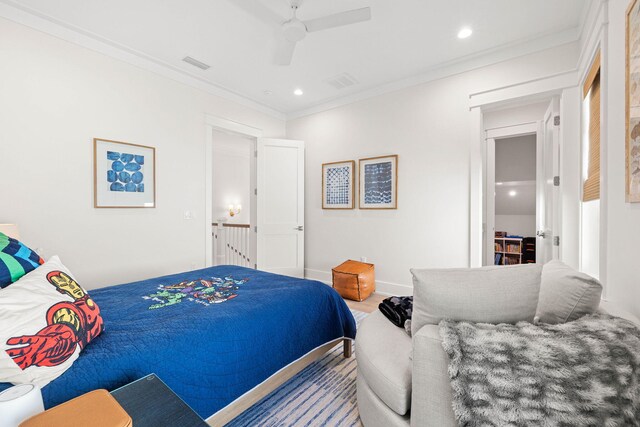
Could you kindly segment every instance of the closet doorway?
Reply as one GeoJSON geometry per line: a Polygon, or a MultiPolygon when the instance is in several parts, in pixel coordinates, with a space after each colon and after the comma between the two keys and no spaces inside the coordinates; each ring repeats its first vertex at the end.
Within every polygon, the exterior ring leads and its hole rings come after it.
{"type": "Polygon", "coordinates": [[[537,229],[536,210],[536,190],[537,148],[536,133],[526,135],[496,139],[493,143],[495,147],[495,176],[494,199],[495,203],[494,224],[494,265],[509,265],[531,263],[536,263],[536,233],[537,229]]]}
{"type": "MultiPolygon", "coordinates": [[[[559,142],[560,128],[559,101],[554,97],[550,102],[527,109],[528,116],[540,119],[516,125],[496,127],[486,130],[484,161],[484,202],[483,265],[510,265],[532,263],[544,263],[559,256],[560,213],[559,198],[560,179],[559,174],[559,142]]],[[[508,110],[501,115],[510,118],[508,110]]]]}

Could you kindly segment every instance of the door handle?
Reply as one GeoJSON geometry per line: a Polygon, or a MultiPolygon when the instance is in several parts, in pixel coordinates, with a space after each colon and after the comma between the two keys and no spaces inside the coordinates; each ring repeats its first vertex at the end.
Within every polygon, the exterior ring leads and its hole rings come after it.
{"type": "Polygon", "coordinates": [[[304,231],[304,227],[302,226],[298,226],[294,228],[294,230],[299,231],[304,231]]]}
{"type": "Polygon", "coordinates": [[[544,238],[542,239],[546,238],[546,232],[541,230],[540,230],[536,232],[536,235],[539,237],[544,238]]]}

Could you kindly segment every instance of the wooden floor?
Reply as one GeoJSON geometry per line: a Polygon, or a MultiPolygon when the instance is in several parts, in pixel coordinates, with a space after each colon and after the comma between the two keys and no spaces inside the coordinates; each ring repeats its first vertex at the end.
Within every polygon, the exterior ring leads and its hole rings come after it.
{"type": "Polygon", "coordinates": [[[363,312],[370,313],[376,310],[379,304],[383,299],[387,298],[387,296],[374,293],[370,297],[365,300],[361,302],[354,301],[346,299],[344,300],[351,309],[363,312]]]}

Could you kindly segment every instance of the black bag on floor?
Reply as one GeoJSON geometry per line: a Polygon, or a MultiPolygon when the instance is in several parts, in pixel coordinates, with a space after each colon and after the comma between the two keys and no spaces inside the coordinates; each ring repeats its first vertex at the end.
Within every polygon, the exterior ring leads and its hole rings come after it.
{"type": "Polygon", "coordinates": [[[412,314],[413,296],[398,297],[394,297],[385,298],[379,305],[379,309],[383,314],[386,317],[396,326],[404,328],[406,321],[411,319],[412,314]]]}

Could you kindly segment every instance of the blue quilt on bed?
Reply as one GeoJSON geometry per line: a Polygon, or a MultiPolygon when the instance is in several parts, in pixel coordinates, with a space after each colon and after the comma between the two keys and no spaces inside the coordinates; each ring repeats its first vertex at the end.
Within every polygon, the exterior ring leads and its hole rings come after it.
{"type": "MultiPolygon", "coordinates": [[[[318,346],[340,337],[355,338],[356,328],[353,316],[340,296],[330,287],[319,282],[277,275],[234,266],[220,266],[89,291],[92,297],[100,307],[105,326],[104,332],[86,347],[70,369],[43,389],[44,406],[50,407],[92,390],[102,388],[112,390],[154,372],[203,418],[207,418],[285,366],[318,346]]],[[[0,391],[11,385],[0,383],[0,391]]]]}

